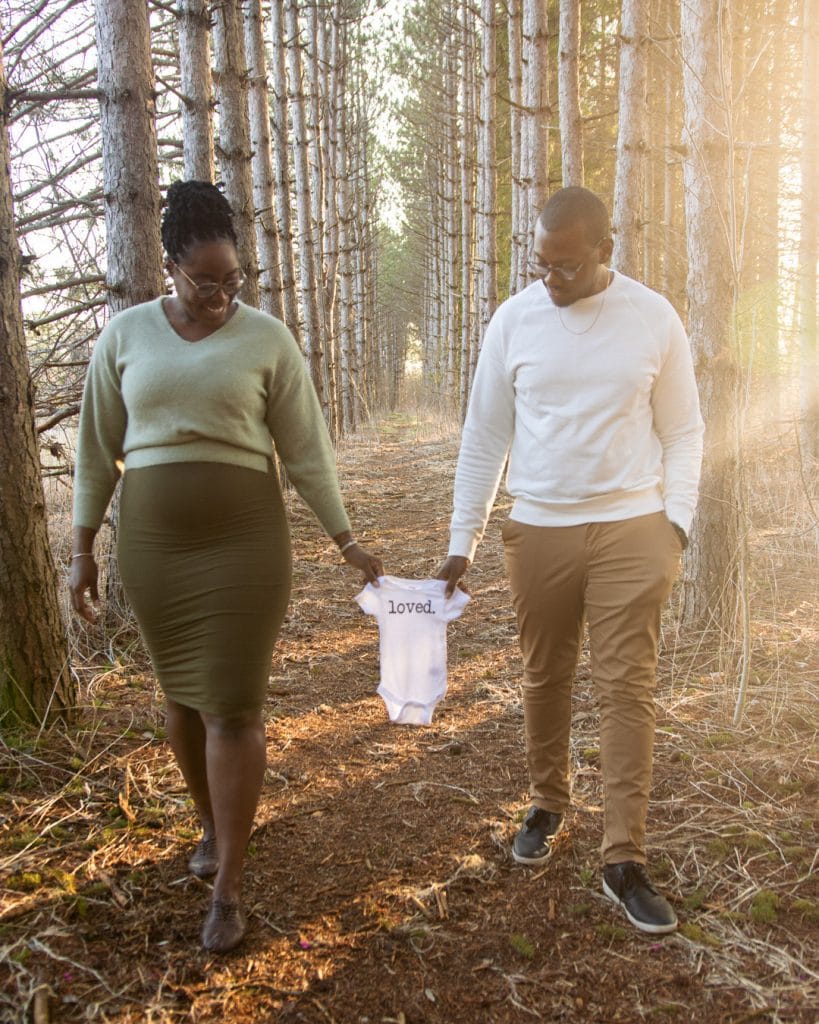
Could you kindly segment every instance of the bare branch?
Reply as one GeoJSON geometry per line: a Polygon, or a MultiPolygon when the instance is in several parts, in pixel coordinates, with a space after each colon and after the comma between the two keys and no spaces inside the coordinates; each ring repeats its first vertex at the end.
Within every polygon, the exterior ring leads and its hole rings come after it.
{"type": "Polygon", "coordinates": [[[25,299],[38,295],[47,294],[64,289],[91,284],[105,282],[105,275],[94,275],[85,277],[73,278],[32,289],[22,293],[21,298],[25,299]]]}
{"type": "Polygon", "coordinates": [[[25,320],[24,323],[27,328],[35,331],[39,328],[46,325],[91,309],[106,305],[106,298],[94,299],[60,311],[50,316],[35,320],[25,320]]]}
{"type": "Polygon", "coordinates": [[[87,99],[97,101],[101,98],[101,93],[97,89],[87,90],[66,90],[51,92],[41,92],[24,89],[18,91],[10,90],[8,95],[11,102],[28,101],[39,103],[73,100],[83,100],[87,99]]]}
{"type": "Polygon", "coordinates": [[[36,425],[36,432],[38,435],[52,428],[64,420],[78,414],[80,409],[80,404],[73,404],[52,414],[48,419],[41,423],[36,425]]]}

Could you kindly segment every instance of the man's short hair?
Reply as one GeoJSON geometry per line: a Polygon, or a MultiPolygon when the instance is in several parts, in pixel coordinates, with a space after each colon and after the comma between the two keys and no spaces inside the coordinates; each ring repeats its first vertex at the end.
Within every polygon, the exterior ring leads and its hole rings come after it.
{"type": "Polygon", "coordinates": [[[610,236],[610,223],[608,210],[600,198],[590,190],[577,186],[569,186],[557,190],[550,198],[540,213],[539,222],[546,231],[553,231],[565,228],[579,223],[583,224],[590,244],[596,244],[600,239],[610,236]]]}

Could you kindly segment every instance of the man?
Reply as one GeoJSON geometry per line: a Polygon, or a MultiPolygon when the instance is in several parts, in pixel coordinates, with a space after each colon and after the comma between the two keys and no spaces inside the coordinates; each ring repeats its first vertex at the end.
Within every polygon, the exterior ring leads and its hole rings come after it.
{"type": "Polygon", "coordinates": [[[476,372],[457,465],[449,553],[438,574],[450,594],[475,556],[508,455],[507,487],[515,502],[502,533],[524,664],[523,696],[526,748],[532,806],[513,842],[513,859],[534,866],[547,860],[569,803],[569,744],[572,681],[581,643],[584,620],[588,622],[594,683],[600,707],[601,766],[604,784],[603,889],[637,928],[650,933],[672,932],[677,923],[673,909],[652,884],[646,870],[645,835],[655,724],[653,695],[661,608],[671,589],[693,516],[701,461],[703,428],[689,347],[681,321],[668,301],[639,283],[607,268],[612,248],[607,208],[591,191],[572,186],[555,192],[543,210],[535,228],[531,285],[501,304],[487,328],[476,372]]]}

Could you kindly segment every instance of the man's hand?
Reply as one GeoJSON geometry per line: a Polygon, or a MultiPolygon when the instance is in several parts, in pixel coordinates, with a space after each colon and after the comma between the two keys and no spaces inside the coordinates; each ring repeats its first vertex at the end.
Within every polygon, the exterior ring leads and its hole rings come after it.
{"type": "Polygon", "coordinates": [[[445,589],[445,595],[447,598],[451,597],[457,584],[466,571],[470,564],[470,560],[463,556],[452,555],[447,557],[439,569],[435,579],[447,580],[447,585],[445,589]]]}

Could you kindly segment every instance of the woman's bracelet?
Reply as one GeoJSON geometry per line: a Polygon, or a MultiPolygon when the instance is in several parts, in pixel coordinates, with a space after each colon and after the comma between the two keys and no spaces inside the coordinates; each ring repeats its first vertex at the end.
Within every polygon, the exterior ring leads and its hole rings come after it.
{"type": "Polygon", "coordinates": [[[86,557],[94,557],[92,552],[83,552],[85,553],[80,553],[72,555],[71,558],[72,561],[79,558],[86,557]]]}
{"type": "Polygon", "coordinates": [[[357,545],[358,541],[355,539],[350,539],[341,546],[339,550],[341,554],[343,554],[352,547],[357,545]]]}

